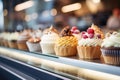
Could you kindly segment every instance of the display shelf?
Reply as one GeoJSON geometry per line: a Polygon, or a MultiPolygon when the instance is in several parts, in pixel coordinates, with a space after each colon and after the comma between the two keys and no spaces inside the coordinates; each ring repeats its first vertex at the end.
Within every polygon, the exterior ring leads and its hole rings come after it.
{"type": "Polygon", "coordinates": [[[95,62],[86,61],[82,60],[74,59],[75,58],[61,57],[53,55],[43,54],[39,52],[31,52],[23,51],[15,49],[8,48],[4,47],[0,47],[0,52],[1,56],[6,56],[11,58],[14,59],[21,61],[34,66],[45,69],[51,71],[52,71],[59,74],[64,76],[65,74],[68,78],[68,76],[71,76],[71,78],[75,78],[78,79],[82,78],[89,79],[110,79],[108,80],[114,79],[118,79],[116,80],[120,79],[120,68],[119,66],[115,66],[99,63],[99,61],[95,62]],[[95,73],[93,74],[90,73],[95,73]]]}

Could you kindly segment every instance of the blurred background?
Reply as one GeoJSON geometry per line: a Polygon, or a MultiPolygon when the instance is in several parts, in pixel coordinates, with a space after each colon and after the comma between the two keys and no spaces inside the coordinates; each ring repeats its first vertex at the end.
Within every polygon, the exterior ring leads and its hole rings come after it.
{"type": "MultiPolygon", "coordinates": [[[[38,28],[44,29],[52,25],[59,30],[68,25],[72,27],[73,26],[77,26],[81,31],[86,29],[91,26],[92,22],[102,28],[106,27],[107,23],[108,20],[111,15],[113,15],[113,11],[116,10],[116,14],[118,14],[119,16],[120,10],[120,0],[0,0],[0,31],[10,31],[8,32],[20,31],[24,29],[40,29],[38,28]]],[[[119,21],[120,21],[120,17],[118,16],[119,17],[119,21]]],[[[120,22],[117,23],[120,24],[120,22]]]]}

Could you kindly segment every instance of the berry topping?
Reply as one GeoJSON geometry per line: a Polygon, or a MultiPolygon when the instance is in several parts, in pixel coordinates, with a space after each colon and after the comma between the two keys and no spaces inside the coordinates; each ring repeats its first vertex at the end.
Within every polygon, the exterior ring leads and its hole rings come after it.
{"type": "Polygon", "coordinates": [[[87,31],[88,34],[94,34],[94,30],[90,28],[88,28],[87,31]]]}
{"type": "Polygon", "coordinates": [[[94,36],[95,35],[90,33],[88,36],[89,38],[93,38],[94,36]]]}
{"type": "Polygon", "coordinates": [[[101,35],[99,34],[96,36],[99,38],[101,38],[101,35]]]}
{"type": "Polygon", "coordinates": [[[89,37],[88,36],[84,34],[83,35],[82,37],[85,39],[89,37]]]}
{"type": "Polygon", "coordinates": [[[77,27],[75,26],[73,27],[72,27],[71,31],[73,31],[77,29],[77,27]]]}
{"type": "Polygon", "coordinates": [[[80,32],[79,30],[76,30],[72,33],[77,34],[81,33],[80,32]]]}
{"type": "Polygon", "coordinates": [[[87,32],[83,31],[81,33],[82,35],[86,33],[87,32]]]}

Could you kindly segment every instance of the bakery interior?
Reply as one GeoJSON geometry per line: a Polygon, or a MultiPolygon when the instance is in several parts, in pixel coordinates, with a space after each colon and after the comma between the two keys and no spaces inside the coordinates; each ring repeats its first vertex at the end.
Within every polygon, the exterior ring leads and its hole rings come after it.
{"type": "Polygon", "coordinates": [[[120,22],[120,0],[0,0],[0,80],[120,80],[120,22]]]}

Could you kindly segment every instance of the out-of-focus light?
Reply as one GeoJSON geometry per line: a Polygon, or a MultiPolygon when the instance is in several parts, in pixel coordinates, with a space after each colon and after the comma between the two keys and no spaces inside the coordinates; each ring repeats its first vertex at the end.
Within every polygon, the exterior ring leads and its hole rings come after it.
{"type": "Polygon", "coordinates": [[[53,16],[57,15],[57,10],[53,8],[53,10],[52,8],[50,12],[51,14],[53,16]]]}
{"type": "Polygon", "coordinates": [[[16,5],[15,8],[16,11],[20,11],[31,7],[35,4],[34,3],[33,1],[26,1],[26,2],[16,5]]]}
{"type": "Polygon", "coordinates": [[[31,16],[30,15],[26,15],[25,17],[25,21],[27,21],[27,22],[31,20],[31,16]]]}
{"type": "Polygon", "coordinates": [[[81,8],[81,4],[79,3],[76,3],[68,5],[62,7],[62,12],[64,13],[73,11],[77,10],[81,8]]]}
{"type": "Polygon", "coordinates": [[[4,9],[4,16],[7,16],[8,12],[7,9],[4,9]]]}
{"type": "Polygon", "coordinates": [[[100,0],[91,0],[95,3],[100,3],[102,1],[100,0]]]}
{"type": "Polygon", "coordinates": [[[53,1],[51,0],[43,0],[46,2],[53,1]]]}
{"type": "Polygon", "coordinates": [[[34,13],[30,16],[32,16],[32,19],[36,19],[38,16],[38,14],[36,13],[34,13]]]}
{"type": "Polygon", "coordinates": [[[44,17],[48,17],[50,15],[50,11],[48,10],[46,10],[42,12],[42,16],[44,17]]]}

